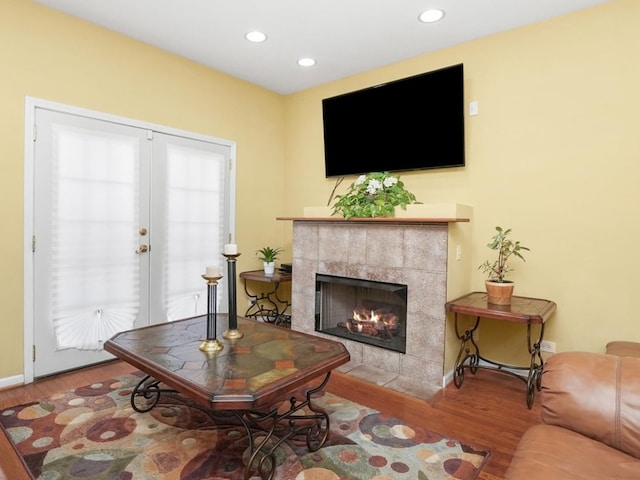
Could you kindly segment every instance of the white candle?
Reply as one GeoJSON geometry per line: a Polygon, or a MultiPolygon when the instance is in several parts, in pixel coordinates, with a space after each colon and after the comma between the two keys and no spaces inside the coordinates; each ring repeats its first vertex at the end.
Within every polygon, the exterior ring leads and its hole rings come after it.
{"type": "Polygon", "coordinates": [[[219,277],[220,275],[219,269],[218,266],[207,266],[206,269],[206,276],[209,277],[219,277]]]}
{"type": "Polygon", "coordinates": [[[225,255],[235,255],[238,253],[238,249],[237,244],[225,244],[224,246],[224,250],[223,250],[225,255]]]}

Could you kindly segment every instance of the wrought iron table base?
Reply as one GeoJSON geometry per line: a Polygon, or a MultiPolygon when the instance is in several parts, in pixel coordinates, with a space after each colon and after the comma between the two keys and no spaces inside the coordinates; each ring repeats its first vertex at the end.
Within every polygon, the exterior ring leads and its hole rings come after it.
{"type": "MultiPolygon", "coordinates": [[[[321,384],[304,392],[305,400],[299,400],[294,396],[290,397],[288,410],[281,413],[277,407],[267,412],[247,410],[230,410],[243,426],[247,434],[249,445],[248,458],[244,478],[248,480],[255,471],[264,480],[272,480],[276,469],[276,451],[283,442],[296,438],[304,437],[309,451],[317,451],[324,445],[328,437],[330,429],[329,415],[322,409],[312,404],[311,397],[325,387],[332,372],[328,372],[321,384]],[[312,412],[306,414],[305,408],[312,412]]],[[[174,389],[160,388],[160,383],[148,374],[136,386],[131,394],[131,406],[136,412],[144,413],[153,409],[158,404],[161,393],[179,393],[174,389]],[[143,405],[136,402],[140,398],[144,399],[143,405]]]]}
{"type": "Polygon", "coordinates": [[[286,299],[280,298],[279,294],[280,282],[276,281],[268,282],[273,284],[273,290],[268,292],[262,291],[258,293],[250,293],[247,284],[247,279],[241,276],[251,272],[243,272],[240,277],[244,279],[244,289],[245,293],[250,299],[252,303],[245,313],[245,317],[260,319],[266,323],[269,323],[290,328],[291,324],[291,317],[288,313],[292,304],[286,299]]]}
{"type": "Polygon", "coordinates": [[[479,369],[492,370],[511,375],[524,381],[527,385],[526,394],[527,407],[532,408],[536,390],[541,390],[541,375],[544,364],[541,354],[540,347],[544,332],[544,323],[540,324],[540,332],[538,338],[532,341],[531,323],[526,324],[527,334],[527,347],[530,358],[530,366],[520,366],[501,363],[482,357],[478,346],[473,336],[479,325],[481,317],[477,317],[475,323],[471,328],[460,334],[457,315],[456,313],[455,324],[456,335],[461,341],[460,349],[454,367],[453,376],[454,384],[458,389],[462,385],[465,374],[464,370],[469,369],[473,375],[479,369]],[[527,371],[527,377],[520,375],[517,371],[527,371]],[[480,365],[481,360],[489,365],[480,365]]]}
{"type": "Polygon", "coordinates": [[[160,398],[161,393],[179,393],[175,390],[166,388],[160,388],[160,382],[149,375],[146,375],[136,386],[132,392],[130,398],[131,405],[135,412],[145,413],[153,409],[157,404],[160,398]],[[145,403],[139,404],[135,401],[141,397],[145,403]]]}

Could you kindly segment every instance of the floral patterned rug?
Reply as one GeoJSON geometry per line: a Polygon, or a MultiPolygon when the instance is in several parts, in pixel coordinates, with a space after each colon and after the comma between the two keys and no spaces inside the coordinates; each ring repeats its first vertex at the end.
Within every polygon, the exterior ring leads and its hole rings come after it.
{"type": "MultiPolygon", "coordinates": [[[[247,433],[231,413],[209,411],[198,404],[177,394],[162,394],[159,404],[148,413],[138,413],[130,406],[130,393],[141,378],[136,375],[128,375],[99,382],[56,395],[41,401],[0,410],[0,422],[33,477],[42,480],[131,480],[135,479],[188,480],[244,479],[248,444],[247,433]]],[[[325,445],[316,452],[309,452],[305,442],[286,441],[277,450],[274,479],[291,480],[319,480],[372,479],[379,480],[420,479],[429,480],[450,479],[471,480],[476,479],[490,452],[476,450],[453,439],[409,425],[397,419],[329,393],[321,393],[312,402],[330,414],[330,435],[325,445]]]]}

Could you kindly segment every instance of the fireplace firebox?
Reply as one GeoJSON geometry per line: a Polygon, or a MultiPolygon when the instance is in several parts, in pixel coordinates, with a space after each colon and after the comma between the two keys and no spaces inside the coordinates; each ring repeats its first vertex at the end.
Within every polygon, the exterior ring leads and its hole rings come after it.
{"type": "Polygon", "coordinates": [[[367,344],[402,353],[406,353],[407,285],[320,274],[316,274],[315,331],[367,344]]]}

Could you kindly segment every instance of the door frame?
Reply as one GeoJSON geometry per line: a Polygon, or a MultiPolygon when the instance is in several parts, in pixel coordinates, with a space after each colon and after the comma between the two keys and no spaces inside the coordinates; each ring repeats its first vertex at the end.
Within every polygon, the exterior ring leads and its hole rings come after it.
{"type": "Polygon", "coordinates": [[[123,124],[176,136],[220,144],[229,148],[231,152],[229,170],[229,200],[230,204],[228,238],[230,243],[235,242],[236,184],[236,142],[143,121],[69,105],[34,97],[26,96],[25,101],[24,175],[24,228],[23,251],[23,380],[25,384],[34,382],[34,365],[33,358],[35,318],[34,313],[34,289],[33,226],[35,219],[34,211],[35,177],[35,152],[34,139],[36,134],[35,113],[38,108],[51,110],[106,121],[123,124]]]}

